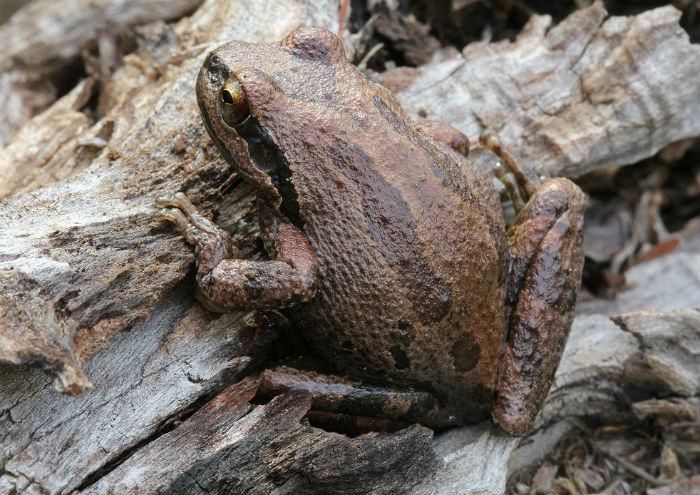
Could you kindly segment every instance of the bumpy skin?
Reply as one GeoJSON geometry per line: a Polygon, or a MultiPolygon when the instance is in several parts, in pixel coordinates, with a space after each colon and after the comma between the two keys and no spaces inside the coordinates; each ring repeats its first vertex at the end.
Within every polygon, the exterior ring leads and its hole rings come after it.
{"type": "MultiPolygon", "coordinates": [[[[419,389],[432,395],[441,405],[425,409],[421,422],[438,428],[489,417],[493,406],[508,314],[526,314],[518,305],[517,289],[508,302],[510,254],[499,198],[491,178],[457,152],[427,136],[413,124],[388,90],[367,80],[346,58],[335,35],[321,28],[301,28],[277,44],[227,43],[207,57],[197,82],[197,95],[204,123],[227,160],[237,166],[243,178],[253,184],[270,209],[261,223],[265,231],[270,224],[303,234],[309,246],[295,245],[302,264],[286,258],[296,282],[305,281],[303,294],[290,295],[285,301],[307,301],[285,310],[289,318],[318,352],[344,374],[419,389]],[[252,117],[234,129],[221,119],[221,86],[234,75],[241,84],[252,117]]],[[[524,399],[527,404],[516,404],[526,413],[493,414],[506,429],[518,433],[529,426],[551,382],[567,334],[581,270],[547,264],[548,257],[535,270],[524,268],[525,279],[534,275],[540,287],[563,277],[567,291],[555,313],[565,316],[558,331],[557,317],[545,309],[548,328],[544,344],[556,343],[544,369],[528,374],[526,386],[536,394],[504,394],[502,401],[511,412],[515,401],[524,399]]],[[[207,288],[203,298],[208,306],[220,309],[284,307],[276,290],[267,295],[259,279],[279,288],[278,274],[262,270],[247,277],[258,288],[257,299],[274,303],[253,303],[251,295],[230,299],[241,291],[227,283],[207,288]]],[[[537,358],[515,356],[509,360],[498,382],[505,389],[520,381],[517,370],[538,365],[537,358]]],[[[445,139],[465,153],[467,144],[439,125],[425,124],[430,135],[451,135],[445,139]]],[[[223,271],[240,260],[209,261],[200,254],[200,271],[223,271]]],[[[271,248],[271,256],[279,263],[279,248],[271,248]]],[[[580,254],[562,256],[580,264],[580,254]]],[[[572,229],[555,233],[555,237],[572,235],[572,229]]],[[[568,249],[580,241],[558,243],[568,249]]],[[[516,251],[527,241],[514,241],[516,251]]],[[[194,241],[203,254],[205,243],[194,241]]],[[[548,355],[549,349],[539,349],[539,356],[548,355]]],[[[182,209],[175,200],[168,206],[182,209]]],[[[530,239],[525,228],[521,238],[530,239]]]]}

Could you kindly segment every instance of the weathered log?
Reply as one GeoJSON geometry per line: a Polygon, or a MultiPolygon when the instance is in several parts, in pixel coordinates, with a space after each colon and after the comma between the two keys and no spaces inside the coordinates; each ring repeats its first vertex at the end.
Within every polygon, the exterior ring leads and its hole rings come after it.
{"type": "MultiPolygon", "coordinates": [[[[192,251],[151,220],[154,198],[171,191],[186,190],[197,200],[220,198],[216,189],[232,172],[205,136],[193,95],[193,84],[207,48],[229,38],[261,39],[280,38],[305,21],[332,26],[331,4],[289,4],[295,15],[283,17],[253,5],[207,2],[194,17],[182,21],[174,30],[157,25],[145,37],[141,52],[126,57],[126,64],[113,78],[102,99],[112,105],[106,116],[86,130],[84,116],[76,109],[84,99],[80,87],[60,101],[47,118],[36,116],[0,154],[0,171],[6,173],[7,181],[30,193],[7,200],[3,205],[0,245],[5,269],[0,276],[2,317],[0,324],[0,359],[16,363],[35,362],[58,372],[58,388],[69,393],[80,393],[89,383],[80,370],[80,362],[117,331],[144,320],[153,304],[184,276],[192,261],[192,251]],[[256,15],[266,32],[257,34],[244,20],[256,15]],[[81,140],[101,138],[101,147],[88,146],[86,164],[81,140]],[[75,177],[34,190],[55,175],[66,177],[72,173],[75,177]],[[177,42],[182,39],[207,42],[185,49],[177,42]],[[75,129],[79,134],[69,135],[60,129],[75,129]],[[161,47],[164,38],[171,42],[167,50],[161,47]]],[[[228,225],[237,229],[242,246],[252,246],[250,228],[255,216],[250,197],[237,203],[226,216],[228,225]]],[[[244,189],[236,188],[233,195],[239,198],[244,189]]]]}
{"type": "Polygon", "coordinates": [[[550,175],[575,177],[601,167],[630,164],[652,155],[670,143],[700,134],[700,82],[696,76],[699,47],[688,43],[687,34],[679,27],[680,12],[669,6],[630,17],[609,17],[601,1],[589,8],[576,12],[553,28],[549,16],[533,16],[515,42],[471,43],[459,54],[451,52],[438,54],[433,63],[416,69],[399,69],[399,78],[385,73],[381,80],[399,88],[397,94],[403,106],[415,119],[424,118],[446,121],[464,132],[473,142],[485,126],[495,129],[505,143],[512,143],[521,157],[550,175]]]}
{"type": "MultiPolygon", "coordinates": [[[[149,220],[156,195],[181,189],[206,209],[218,204],[219,221],[251,255],[255,237],[255,214],[249,189],[238,184],[222,198],[218,189],[232,171],[213,147],[200,122],[192,89],[204,52],[226,39],[275,40],[302,24],[321,24],[335,30],[338,1],[277,2],[273,10],[257,2],[208,1],[194,14],[171,27],[156,24],[143,31],[143,44],[114,75],[101,98],[102,119],[93,123],[80,111],[91,83],[85,82],[44,114],[33,118],[0,153],[0,170],[11,184],[0,207],[0,359],[13,363],[43,364],[57,374],[60,390],[83,394],[73,397],[57,394],[42,371],[24,366],[0,365],[0,437],[2,442],[0,492],[43,493],[221,493],[233,487],[257,493],[369,493],[502,493],[515,440],[483,424],[442,433],[430,443],[431,431],[418,426],[393,434],[373,434],[353,439],[312,428],[302,419],[309,404],[303,394],[279,397],[266,404],[249,405],[251,378],[236,383],[263,365],[277,333],[268,327],[254,340],[254,315],[212,315],[195,303],[189,275],[194,255],[178,236],[149,220]],[[55,117],[76,131],[62,130],[55,117]]],[[[447,105],[470,109],[483,122],[497,128],[512,147],[550,171],[577,175],[595,166],[630,163],[682,137],[700,134],[697,115],[688,115],[682,126],[663,111],[640,123],[637,105],[670,100],[684,108],[697,108],[698,81],[682,70],[672,71],[659,87],[652,66],[675,56],[678,67],[700,62],[700,52],[678,29],[676,11],[661,8],[631,19],[607,18],[598,3],[543,36],[547,20],[537,17],[516,44],[478,44],[464,51],[471,55],[454,66],[484,77],[482,98],[452,92],[447,105]],[[645,43],[637,64],[623,65],[629,69],[589,76],[605,97],[594,107],[604,118],[584,139],[551,108],[569,108],[563,103],[547,103],[545,87],[559,88],[557,79],[523,85],[537,91],[506,105],[513,120],[503,128],[493,115],[504,115],[503,105],[491,113],[488,95],[517,65],[503,61],[533,51],[554,77],[561,60],[575,60],[580,73],[600,67],[601,60],[621,60],[620,43],[633,28],[645,43]],[[549,151],[530,147],[552,132],[563,161],[549,151]],[[632,126],[642,133],[627,141],[618,131],[632,126]],[[598,153],[602,145],[610,145],[612,159],[604,162],[598,153]],[[613,88],[634,86],[637,100],[613,88]],[[474,53],[501,54],[488,64],[474,53]],[[599,131],[616,138],[601,142],[599,131]]],[[[653,307],[630,305],[619,311],[596,307],[601,316],[579,316],[550,400],[538,419],[537,431],[520,448],[531,446],[529,461],[542,454],[562,418],[584,414],[604,416],[619,407],[618,387],[597,396],[583,411],[575,393],[603,378],[625,379],[619,355],[608,356],[613,341],[627,357],[639,355],[638,342],[606,316],[653,307]],[[593,331],[602,333],[593,347],[589,341],[593,331]]],[[[679,252],[636,267],[627,275],[659,266],[672,281],[681,255],[692,271],[682,284],[670,282],[658,310],[671,310],[698,294],[697,253],[679,252]]],[[[429,117],[460,123],[430,106],[429,117]]],[[[425,73],[441,74],[439,63],[425,73]]],[[[405,106],[418,105],[401,93],[405,106]]],[[[490,155],[476,153],[488,167],[490,155]]],[[[461,128],[474,136],[473,125],[461,128]]]]}
{"type": "Polygon", "coordinates": [[[129,457],[126,461],[80,494],[153,493],[189,495],[199,493],[252,493],[267,494],[326,493],[330,494],[363,493],[388,493],[404,489],[433,470],[437,460],[430,443],[431,433],[427,429],[415,426],[400,433],[377,433],[351,438],[341,435],[331,435],[311,427],[302,420],[310,405],[310,395],[296,392],[274,398],[270,403],[253,408],[249,403],[254,396],[258,383],[254,380],[246,379],[227,388],[174,430],[152,441],[129,457]],[[144,477],[144,466],[148,468],[148,475],[144,477]]]}
{"type": "Polygon", "coordinates": [[[202,0],[144,0],[137,2],[118,0],[91,0],[63,1],[41,0],[28,4],[15,13],[9,21],[0,27],[0,38],[4,40],[4,47],[0,55],[0,115],[6,116],[0,122],[0,146],[6,142],[28,119],[50,105],[54,99],[58,89],[54,79],[66,78],[66,68],[78,60],[83,51],[95,45],[106,30],[116,35],[123,29],[159,20],[175,19],[194,10],[202,0]]]}

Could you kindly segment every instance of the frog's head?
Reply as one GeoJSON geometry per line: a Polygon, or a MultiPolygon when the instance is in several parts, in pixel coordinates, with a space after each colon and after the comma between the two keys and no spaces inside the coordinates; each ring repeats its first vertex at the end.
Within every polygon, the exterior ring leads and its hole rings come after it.
{"type": "Polygon", "coordinates": [[[276,206],[295,223],[299,223],[295,186],[290,180],[288,136],[309,132],[300,117],[315,101],[328,100],[328,88],[335,88],[339,72],[350,66],[339,41],[330,31],[319,27],[307,27],[296,30],[278,43],[256,44],[234,41],[221,46],[208,55],[200,71],[196,86],[197,99],[205,126],[229,163],[236,166],[242,177],[256,187],[260,197],[276,206]]]}

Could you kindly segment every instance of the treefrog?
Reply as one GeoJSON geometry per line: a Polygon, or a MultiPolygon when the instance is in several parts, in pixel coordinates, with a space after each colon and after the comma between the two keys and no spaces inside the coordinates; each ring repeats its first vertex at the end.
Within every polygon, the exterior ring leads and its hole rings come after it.
{"type": "Polygon", "coordinates": [[[210,311],[281,310],[291,324],[340,376],[282,369],[268,376],[267,386],[311,389],[316,406],[330,414],[379,417],[443,428],[491,417],[512,435],[528,433],[549,388],[570,329],[581,275],[584,195],[574,183],[561,177],[544,181],[517,163],[492,134],[482,139],[515,173],[518,188],[527,201],[507,232],[495,179],[468,160],[466,137],[448,125],[411,121],[390,91],[368,79],[346,59],[341,43],[331,32],[319,27],[304,27],[276,43],[254,44],[234,40],[208,54],[196,82],[197,99],[207,131],[225,158],[255,190],[260,203],[260,226],[269,261],[242,260],[227,233],[199,213],[182,193],[158,199],[159,219],[172,221],[197,250],[197,296],[210,311]]]}

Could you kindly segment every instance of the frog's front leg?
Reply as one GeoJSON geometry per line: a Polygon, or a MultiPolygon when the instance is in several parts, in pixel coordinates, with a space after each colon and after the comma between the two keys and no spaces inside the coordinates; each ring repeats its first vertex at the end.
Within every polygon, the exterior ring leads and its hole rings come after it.
{"type": "Polygon", "coordinates": [[[508,162],[515,163],[510,155],[493,141],[485,144],[500,156],[516,177],[521,194],[529,200],[518,214],[508,233],[512,259],[508,293],[509,326],[505,350],[501,360],[497,385],[497,396],[493,414],[494,420],[514,435],[524,435],[531,429],[537,413],[546,397],[562,355],[571,326],[580,282],[583,259],[583,216],[586,198],[580,188],[566,178],[550,179],[542,183],[530,172],[508,162]]]}
{"type": "Polygon", "coordinates": [[[178,193],[172,196],[158,199],[155,206],[161,208],[156,219],[174,222],[190,244],[195,245],[197,256],[197,297],[208,309],[219,312],[241,310],[268,310],[286,308],[313,298],[318,277],[316,259],[304,235],[297,227],[268,216],[261,224],[266,248],[272,260],[262,261],[239,259],[238,250],[233,246],[229,234],[201,215],[183,193],[178,193]]]}

